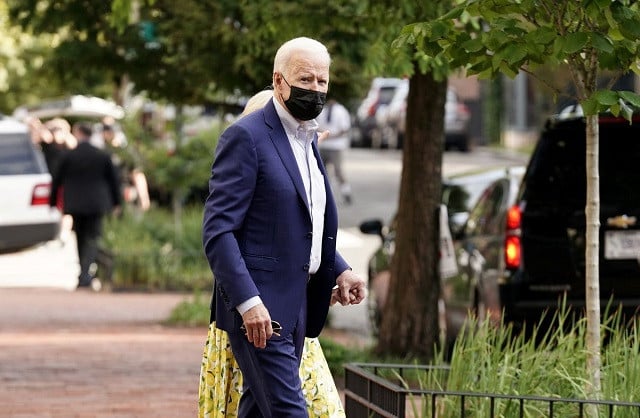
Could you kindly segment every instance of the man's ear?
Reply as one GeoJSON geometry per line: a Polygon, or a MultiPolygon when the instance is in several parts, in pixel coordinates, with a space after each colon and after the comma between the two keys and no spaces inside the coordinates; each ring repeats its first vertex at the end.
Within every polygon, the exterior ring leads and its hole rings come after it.
{"type": "Polygon", "coordinates": [[[278,72],[274,72],[273,75],[273,85],[274,89],[279,87],[279,85],[283,82],[282,75],[282,74],[278,72]]]}

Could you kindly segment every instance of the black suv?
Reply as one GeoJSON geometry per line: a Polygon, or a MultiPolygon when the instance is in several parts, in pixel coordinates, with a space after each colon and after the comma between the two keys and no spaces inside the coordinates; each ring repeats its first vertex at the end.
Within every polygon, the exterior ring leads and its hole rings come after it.
{"type": "MultiPolygon", "coordinates": [[[[581,309],[585,302],[585,254],[586,158],[585,121],[581,115],[569,114],[551,118],[547,123],[531,157],[517,197],[506,218],[506,232],[503,238],[505,263],[503,270],[497,275],[500,299],[505,321],[519,324],[524,322],[537,323],[543,311],[557,306],[559,298],[566,296],[568,305],[581,309]]],[[[615,307],[621,306],[628,314],[635,314],[640,301],[640,117],[635,116],[632,122],[609,115],[601,115],[599,119],[600,227],[600,247],[599,260],[600,296],[603,312],[612,297],[615,307]]]]}

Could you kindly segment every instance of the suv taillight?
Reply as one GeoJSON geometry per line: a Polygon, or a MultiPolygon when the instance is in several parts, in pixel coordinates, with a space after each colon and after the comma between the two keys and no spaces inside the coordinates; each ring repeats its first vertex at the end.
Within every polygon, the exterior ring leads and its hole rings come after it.
{"type": "Polygon", "coordinates": [[[504,247],[506,267],[509,269],[515,269],[519,267],[521,262],[521,242],[520,238],[521,216],[521,210],[519,206],[513,205],[507,212],[506,226],[505,249],[504,247]]]}
{"type": "Polygon", "coordinates": [[[49,199],[51,188],[51,183],[42,183],[34,186],[31,203],[32,206],[39,205],[49,205],[49,199]]]}
{"type": "Polygon", "coordinates": [[[466,117],[470,116],[470,112],[467,106],[463,103],[458,103],[457,106],[457,110],[459,115],[466,117]]]}

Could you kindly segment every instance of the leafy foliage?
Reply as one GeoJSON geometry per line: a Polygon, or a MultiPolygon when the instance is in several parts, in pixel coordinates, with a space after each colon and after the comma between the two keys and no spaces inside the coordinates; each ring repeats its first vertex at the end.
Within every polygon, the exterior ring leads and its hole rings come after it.
{"type": "Polygon", "coordinates": [[[238,92],[250,95],[270,84],[274,52],[283,41],[295,36],[311,36],[319,39],[327,45],[334,58],[331,93],[339,100],[347,102],[354,97],[360,97],[369,82],[362,75],[371,40],[376,36],[370,25],[371,20],[361,0],[344,0],[328,3],[317,0],[306,0],[303,4],[286,2],[214,0],[185,0],[181,2],[166,0],[150,0],[134,2],[130,0],[61,0],[54,2],[42,0],[7,0],[12,21],[37,35],[54,34],[60,39],[48,61],[50,67],[70,91],[103,95],[108,92],[104,88],[118,88],[125,74],[134,84],[136,91],[145,91],[151,98],[167,100],[177,104],[196,104],[219,101],[226,95],[238,92]],[[327,24],[326,14],[332,15],[331,24],[327,24]],[[103,94],[98,94],[95,86],[101,86],[103,94]]]}
{"type": "Polygon", "coordinates": [[[51,55],[51,45],[56,43],[56,38],[52,36],[36,36],[23,30],[8,19],[8,6],[4,0],[0,4],[0,65],[0,112],[9,114],[19,105],[36,101],[41,96],[57,96],[63,91],[65,86],[57,81],[47,63],[51,55]]]}
{"type": "MultiPolygon", "coordinates": [[[[637,23],[640,19],[640,10],[638,4],[627,0],[609,1],[599,1],[587,0],[561,3],[551,0],[525,0],[515,3],[508,0],[480,0],[462,2],[448,13],[435,20],[407,25],[396,41],[396,45],[411,45],[428,56],[433,63],[444,62],[453,67],[464,67],[469,74],[475,74],[482,78],[493,78],[500,74],[515,77],[521,69],[533,75],[543,64],[558,67],[566,66],[575,69],[574,82],[583,87],[576,90],[576,97],[588,115],[607,110],[630,117],[632,107],[640,103],[640,96],[632,92],[609,92],[605,94],[585,89],[589,84],[589,66],[595,63],[602,70],[615,72],[611,85],[623,74],[630,71],[640,74],[638,59],[640,55],[640,40],[637,23]]],[[[543,79],[543,83],[553,87],[559,94],[561,86],[554,86],[554,79],[543,79]]]]}
{"type": "Polygon", "coordinates": [[[139,145],[144,164],[144,170],[152,186],[164,194],[169,194],[176,190],[182,190],[186,192],[197,190],[206,189],[210,175],[214,152],[218,138],[224,126],[219,126],[213,129],[204,131],[196,136],[187,139],[174,150],[169,150],[152,142],[147,142],[139,145]]]}

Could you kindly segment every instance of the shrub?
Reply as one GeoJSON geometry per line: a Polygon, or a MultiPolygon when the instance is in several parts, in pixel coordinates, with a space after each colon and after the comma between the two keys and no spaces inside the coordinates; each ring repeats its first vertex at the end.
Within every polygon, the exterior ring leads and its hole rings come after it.
{"type": "Polygon", "coordinates": [[[177,229],[174,224],[173,214],[167,210],[154,208],[141,215],[128,210],[120,217],[109,218],[105,223],[102,245],[114,255],[114,270],[112,278],[112,287],[116,290],[178,291],[207,290],[211,288],[212,276],[202,248],[201,239],[202,207],[189,207],[184,210],[181,221],[181,228],[177,229]]]}

